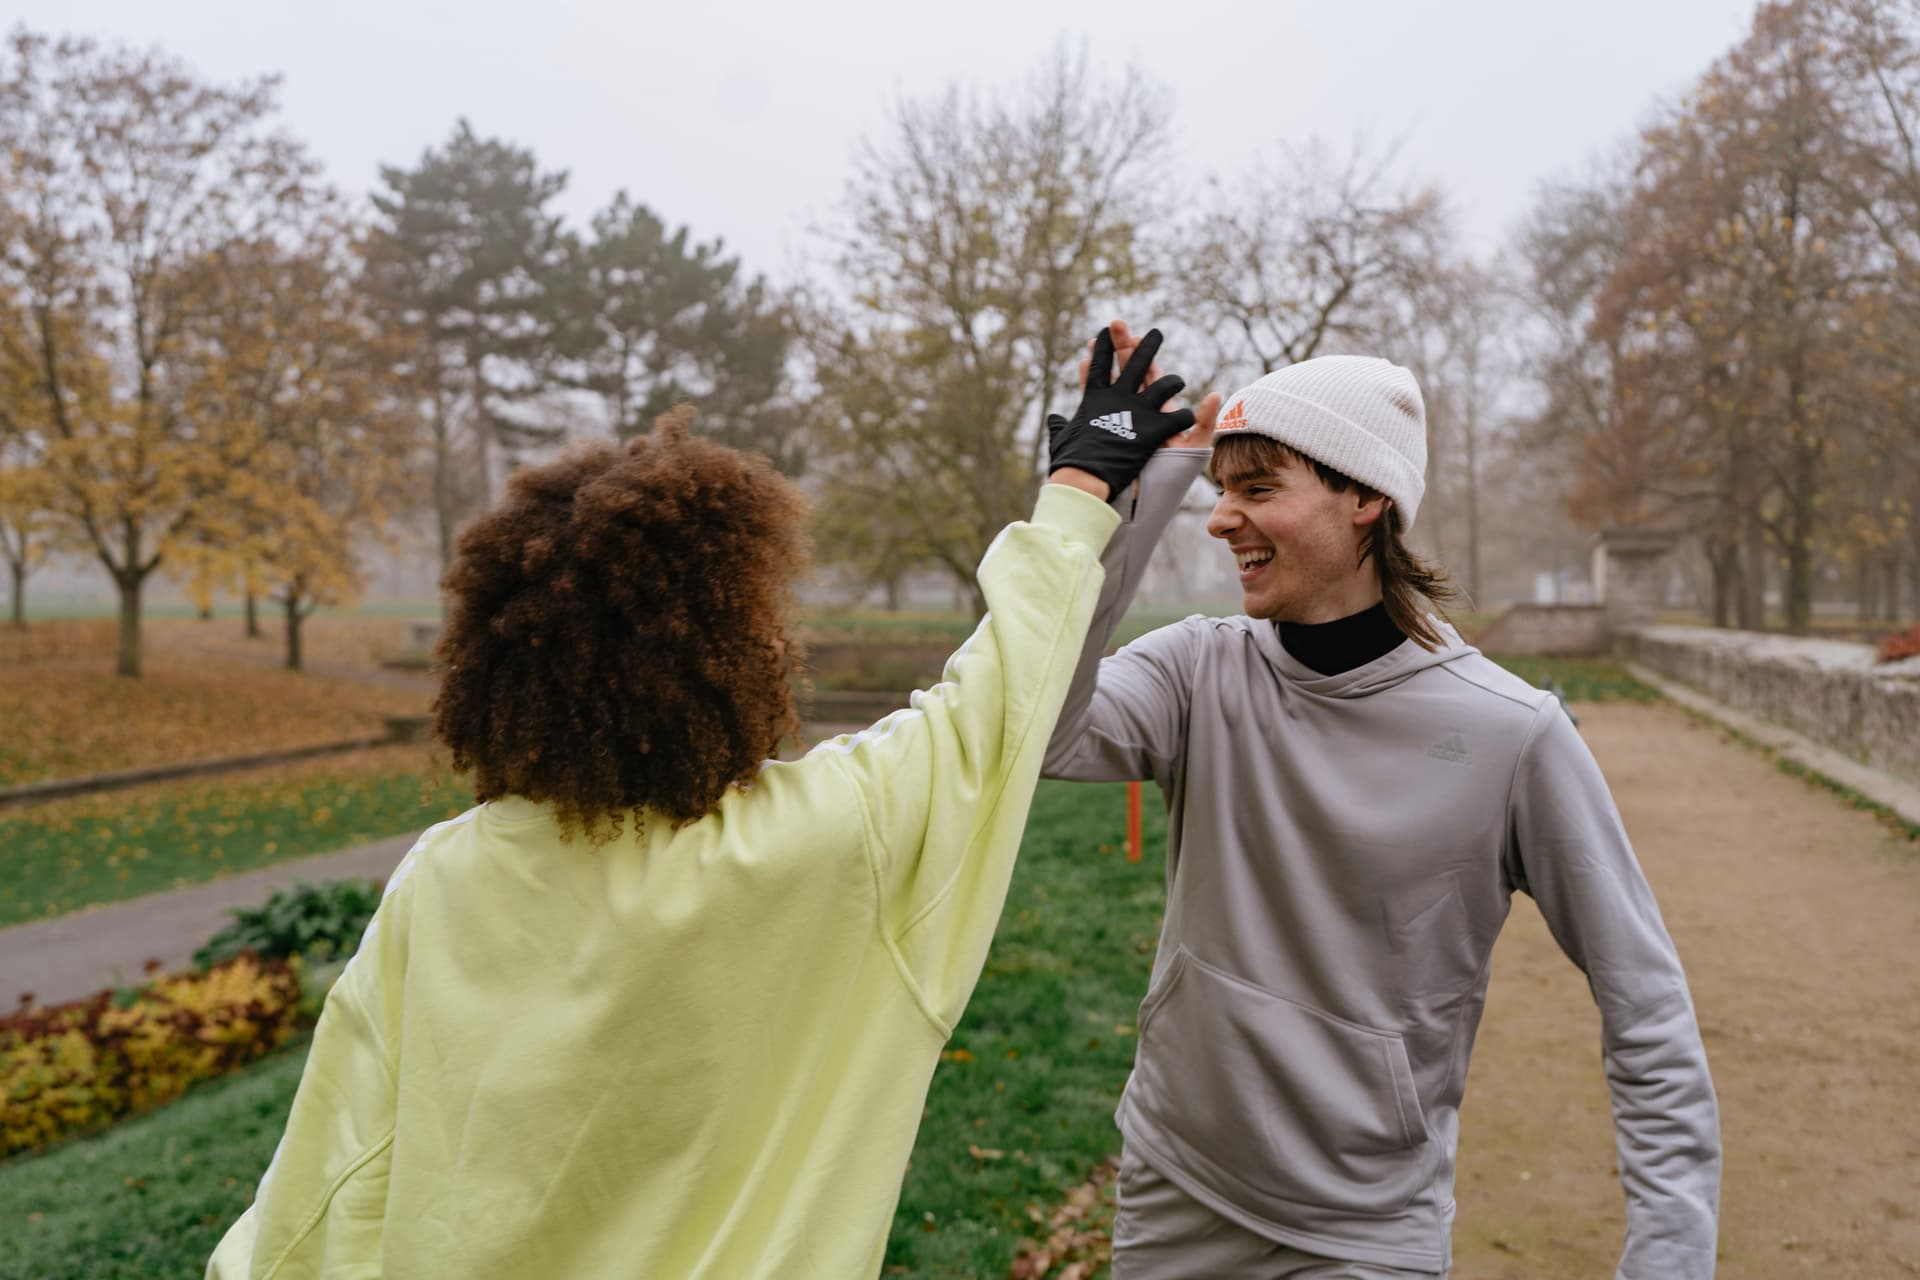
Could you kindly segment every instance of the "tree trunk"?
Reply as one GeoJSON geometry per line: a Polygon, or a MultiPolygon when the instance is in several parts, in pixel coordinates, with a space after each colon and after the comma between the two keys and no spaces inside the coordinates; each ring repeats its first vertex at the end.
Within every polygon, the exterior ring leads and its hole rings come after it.
{"type": "Polygon", "coordinates": [[[1479,504],[1478,343],[1476,338],[1471,349],[1467,367],[1468,386],[1464,433],[1466,473],[1466,509],[1468,568],[1468,594],[1476,610],[1481,599],[1481,548],[1479,504]]]}
{"type": "Polygon", "coordinates": [[[255,590],[250,584],[246,587],[244,600],[246,629],[245,633],[248,639],[259,639],[262,634],[259,618],[258,598],[255,590]]]}
{"type": "Polygon", "coordinates": [[[204,622],[212,621],[214,616],[214,609],[212,603],[208,601],[197,606],[197,620],[204,622]]]}
{"type": "Polygon", "coordinates": [[[1466,500],[1466,512],[1468,559],[1468,593],[1476,609],[1481,598],[1481,544],[1477,463],[1473,457],[1472,434],[1469,438],[1469,473],[1466,500]]]}
{"type": "Polygon", "coordinates": [[[1787,572],[1784,597],[1787,630],[1792,634],[1803,635],[1811,628],[1814,560],[1812,542],[1812,494],[1803,490],[1793,496],[1794,511],[1790,521],[1790,543],[1787,549],[1787,572]]]}
{"type": "Polygon", "coordinates": [[[956,612],[959,606],[969,608],[976,624],[987,614],[988,607],[983,589],[976,575],[972,573],[956,574],[956,612]]]}
{"type": "Polygon", "coordinates": [[[441,565],[443,572],[450,567],[453,557],[454,526],[453,503],[453,462],[450,433],[444,393],[436,388],[432,424],[434,439],[434,504],[439,543],[441,565]]]}
{"type": "Polygon", "coordinates": [[[11,625],[16,628],[24,628],[26,624],[24,609],[24,586],[27,574],[24,559],[9,561],[11,576],[10,616],[11,625]]]}
{"type": "Polygon", "coordinates": [[[284,600],[286,654],[285,667],[293,671],[302,671],[301,626],[303,619],[297,594],[291,592],[284,600]]]}
{"type": "Polygon", "coordinates": [[[141,599],[145,575],[135,569],[116,572],[115,579],[119,594],[119,618],[116,674],[130,678],[139,678],[141,674],[141,599]]]}
{"type": "Polygon", "coordinates": [[[1815,557],[1814,541],[1818,522],[1817,502],[1820,479],[1819,446],[1811,441],[1811,431],[1802,424],[1796,424],[1790,491],[1786,495],[1786,579],[1783,592],[1786,626],[1790,634],[1803,635],[1810,630],[1813,612],[1815,557]]]}
{"type": "Polygon", "coordinates": [[[1762,631],[1767,629],[1766,599],[1768,550],[1764,531],[1756,512],[1748,521],[1741,576],[1741,589],[1739,599],[1740,629],[1762,631]]]}
{"type": "Polygon", "coordinates": [[[473,395],[474,417],[475,428],[474,432],[478,494],[474,509],[482,513],[490,507],[492,492],[491,460],[495,431],[492,419],[486,407],[483,391],[476,376],[476,385],[473,395]]]}
{"type": "Polygon", "coordinates": [[[1726,493],[1728,520],[1728,563],[1737,628],[1754,631],[1765,630],[1765,583],[1766,533],[1760,518],[1760,489],[1757,460],[1748,440],[1750,424],[1733,423],[1727,428],[1726,493]]]}
{"type": "Polygon", "coordinates": [[[1712,625],[1717,628],[1731,628],[1734,624],[1734,608],[1737,589],[1738,547],[1729,541],[1710,539],[1704,544],[1712,580],[1712,625]]]}

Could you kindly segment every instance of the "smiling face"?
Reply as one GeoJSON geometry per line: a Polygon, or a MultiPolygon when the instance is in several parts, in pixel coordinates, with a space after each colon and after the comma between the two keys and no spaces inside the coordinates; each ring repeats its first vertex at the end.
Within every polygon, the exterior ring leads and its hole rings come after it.
{"type": "Polygon", "coordinates": [[[1245,612],[1251,617],[1296,623],[1329,622],[1364,610],[1381,601],[1380,579],[1371,560],[1362,560],[1362,551],[1385,508],[1385,499],[1355,485],[1343,492],[1323,480],[1314,467],[1289,450],[1263,437],[1237,436],[1218,442],[1213,463],[1214,477],[1222,492],[1207,522],[1208,533],[1225,541],[1237,560],[1245,612]]]}

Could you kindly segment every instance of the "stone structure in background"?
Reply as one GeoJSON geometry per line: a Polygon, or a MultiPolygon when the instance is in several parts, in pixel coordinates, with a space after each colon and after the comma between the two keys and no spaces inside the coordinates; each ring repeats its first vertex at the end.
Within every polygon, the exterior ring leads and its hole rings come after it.
{"type": "Polygon", "coordinates": [[[1597,604],[1541,603],[1514,605],[1481,632],[1475,643],[1485,652],[1497,655],[1597,656],[1612,652],[1614,637],[1624,630],[1653,623],[1664,600],[1667,558],[1677,540],[1672,534],[1658,530],[1616,527],[1602,531],[1594,547],[1592,575],[1597,604]]]}
{"type": "Polygon", "coordinates": [[[1735,710],[1794,731],[1820,745],[1900,779],[1920,782],[1920,656],[1881,664],[1872,645],[1833,640],[1690,626],[1654,625],[1665,596],[1667,558],[1678,539],[1658,529],[1610,528],[1601,534],[1593,551],[1597,605],[1517,604],[1484,629],[1475,641],[1484,652],[1497,655],[1595,656],[1614,653],[1735,710]]]}
{"type": "Polygon", "coordinates": [[[1666,559],[1678,539],[1668,531],[1635,527],[1609,527],[1600,533],[1594,552],[1593,574],[1597,595],[1611,630],[1652,624],[1664,600],[1666,559]]]}
{"type": "Polygon", "coordinates": [[[1861,643],[1693,626],[1645,626],[1621,634],[1622,654],[1727,706],[1797,732],[1848,757],[1898,777],[1920,782],[1920,657],[1878,664],[1874,647],[1861,643]]]}
{"type": "Polygon", "coordinates": [[[1485,653],[1497,656],[1597,657],[1611,653],[1612,637],[1603,606],[1588,604],[1546,604],[1520,603],[1508,608],[1470,640],[1485,653]]]}

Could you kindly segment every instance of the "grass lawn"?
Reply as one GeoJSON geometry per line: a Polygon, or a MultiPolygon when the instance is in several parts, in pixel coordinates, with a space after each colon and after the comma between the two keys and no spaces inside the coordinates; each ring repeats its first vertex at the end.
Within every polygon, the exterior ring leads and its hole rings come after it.
{"type": "MultiPolygon", "coordinates": [[[[1150,787],[1146,799],[1147,857],[1137,866],[1124,861],[1125,788],[1048,783],[1039,790],[1004,919],[978,991],[934,1079],[888,1248],[887,1274],[916,1278],[1005,1276],[1021,1237],[1032,1232],[1028,1205],[1048,1207],[1119,1146],[1111,1115],[1133,1058],[1133,1017],[1146,983],[1160,918],[1164,823],[1150,787]]],[[[305,1054],[295,1049],[98,1136],[0,1166],[0,1280],[85,1280],[196,1275],[227,1224],[242,1211],[277,1142],[305,1054]]]]}
{"type": "Polygon", "coordinates": [[[886,1256],[890,1274],[945,1278],[1005,1275],[1020,1238],[1036,1231],[1025,1212],[1030,1203],[1048,1207],[1120,1146],[1112,1115],[1134,1057],[1136,1008],[1146,988],[1164,902],[1164,817],[1156,790],[1144,788],[1146,858],[1137,866],[1124,860],[1125,786],[1042,783],[1035,801],[1012,890],[981,983],[934,1079],[886,1256]]]}
{"type": "Polygon", "coordinates": [[[344,849],[371,839],[417,830],[461,812],[471,803],[467,791],[454,780],[432,772],[423,747],[391,747],[217,778],[178,782],[57,801],[0,814],[0,928],[197,882],[291,858],[344,849]]]}
{"type": "MultiPolygon", "coordinates": [[[[421,828],[462,811],[470,799],[458,782],[432,772],[423,748],[395,747],[218,778],[186,781],[47,803],[0,816],[0,927],[199,882],[284,859],[346,848],[362,841],[421,828]]],[[[1552,679],[1575,701],[1651,700],[1659,696],[1610,660],[1511,658],[1502,663],[1533,684],[1552,679]]]]}
{"type": "Polygon", "coordinates": [[[1609,659],[1530,657],[1498,657],[1499,664],[1530,683],[1543,688],[1549,679],[1557,684],[1566,697],[1573,701],[1601,702],[1618,701],[1652,702],[1661,699],[1657,691],[1633,678],[1621,664],[1609,659]]]}
{"type": "MultiPolygon", "coordinates": [[[[938,644],[956,648],[978,625],[971,615],[940,611],[901,611],[896,613],[863,609],[810,612],[803,619],[803,629],[810,643],[938,644]]],[[[1213,609],[1198,607],[1170,610],[1156,606],[1130,609],[1117,625],[1112,643],[1122,645],[1153,629],[1173,623],[1198,612],[1229,613],[1236,611],[1228,605],[1213,609]]]]}
{"type": "Polygon", "coordinates": [[[253,1189],[280,1136],[305,1055],[303,1047],[286,1050],[233,1076],[199,1087],[177,1103],[46,1153],[0,1163],[0,1280],[152,1280],[199,1276],[222,1233],[251,1201],[253,1189]]]}

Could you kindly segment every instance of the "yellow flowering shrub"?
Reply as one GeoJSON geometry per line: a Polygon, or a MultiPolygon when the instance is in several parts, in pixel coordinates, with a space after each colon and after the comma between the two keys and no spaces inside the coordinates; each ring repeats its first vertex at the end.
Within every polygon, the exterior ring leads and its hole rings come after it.
{"type": "Polygon", "coordinates": [[[307,1023],[310,1006],[303,1005],[300,961],[264,961],[245,953],[204,973],[160,977],[122,1004],[110,990],[79,1001],[49,1007],[27,1006],[0,1020],[0,1159],[171,1101],[196,1082],[228,1072],[281,1045],[307,1023]]]}

